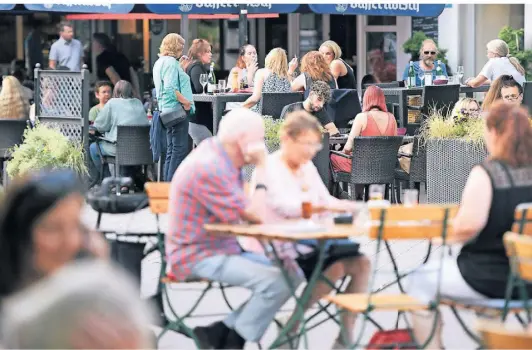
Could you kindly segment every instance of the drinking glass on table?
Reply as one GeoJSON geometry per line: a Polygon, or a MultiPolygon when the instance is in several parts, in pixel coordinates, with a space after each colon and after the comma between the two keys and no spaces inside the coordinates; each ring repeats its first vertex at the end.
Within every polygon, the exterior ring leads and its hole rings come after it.
{"type": "Polygon", "coordinates": [[[375,184],[369,186],[369,200],[372,201],[380,201],[384,200],[385,189],[385,185],[375,184]]]}
{"type": "Polygon", "coordinates": [[[408,206],[409,207],[418,205],[418,199],[419,191],[416,189],[407,189],[404,191],[403,202],[404,206],[408,206]]]}
{"type": "Polygon", "coordinates": [[[205,86],[207,85],[208,81],[208,74],[200,74],[199,81],[202,86],[202,94],[205,94],[205,86]]]}
{"type": "Polygon", "coordinates": [[[226,91],[226,80],[219,80],[219,87],[220,93],[225,93],[226,91]]]}
{"type": "Polygon", "coordinates": [[[459,81],[458,83],[462,84],[462,80],[464,73],[464,67],[462,66],[458,66],[457,69],[457,73],[459,81]]]}

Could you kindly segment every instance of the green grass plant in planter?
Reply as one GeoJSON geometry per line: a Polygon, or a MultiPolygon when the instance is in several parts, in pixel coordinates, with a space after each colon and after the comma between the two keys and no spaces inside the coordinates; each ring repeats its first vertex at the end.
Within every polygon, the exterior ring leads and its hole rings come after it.
{"type": "Polygon", "coordinates": [[[282,124],[282,119],[275,119],[271,116],[263,116],[263,118],[265,129],[265,139],[267,148],[269,153],[272,153],[279,149],[280,145],[280,128],[282,124]]]}
{"type": "Polygon", "coordinates": [[[38,123],[33,129],[27,129],[24,133],[24,142],[10,150],[13,158],[8,162],[7,169],[8,175],[13,178],[23,175],[31,171],[35,171],[43,169],[52,169],[69,168],[75,171],[81,176],[87,175],[87,168],[85,164],[84,153],[82,145],[72,142],[58,130],[38,123]]]}
{"type": "Polygon", "coordinates": [[[421,141],[426,145],[427,163],[427,202],[438,204],[455,204],[460,202],[461,196],[471,169],[476,165],[484,161],[488,155],[483,137],[484,127],[484,120],[480,118],[453,118],[449,115],[445,116],[438,111],[433,110],[420,130],[421,141]]]}

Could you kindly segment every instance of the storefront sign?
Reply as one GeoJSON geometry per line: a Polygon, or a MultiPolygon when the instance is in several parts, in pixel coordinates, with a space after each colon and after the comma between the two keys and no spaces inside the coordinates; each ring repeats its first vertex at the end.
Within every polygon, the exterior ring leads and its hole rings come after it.
{"type": "MultiPolygon", "coordinates": [[[[146,4],[145,6],[152,12],[158,14],[240,14],[240,5],[238,4],[221,3],[211,4],[206,3],[204,4],[146,4]]],[[[298,4],[248,4],[247,7],[248,14],[284,13],[291,13],[297,10],[300,5],[298,4]]]]}
{"type": "Polygon", "coordinates": [[[12,10],[15,6],[15,4],[0,4],[0,11],[7,11],[12,10]]]}
{"type": "Polygon", "coordinates": [[[132,4],[113,4],[107,3],[85,4],[69,4],[65,3],[61,4],[52,4],[25,4],[25,6],[28,10],[35,11],[65,12],[76,13],[100,13],[105,14],[109,13],[116,14],[127,14],[133,9],[134,5],[132,4]]]}
{"type": "Polygon", "coordinates": [[[428,17],[436,17],[440,15],[446,4],[427,4],[411,3],[407,4],[391,3],[381,4],[359,3],[357,4],[309,4],[309,6],[313,12],[320,14],[341,14],[360,15],[383,16],[405,16],[428,17]]]}

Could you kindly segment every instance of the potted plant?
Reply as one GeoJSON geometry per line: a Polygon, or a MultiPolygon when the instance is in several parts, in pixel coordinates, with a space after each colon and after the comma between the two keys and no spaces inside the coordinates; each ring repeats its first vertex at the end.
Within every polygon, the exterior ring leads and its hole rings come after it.
{"type": "MultiPolygon", "coordinates": [[[[270,154],[278,150],[280,146],[280,138],[279,134],[282,121],[281,119],[275,119],[271,116],[263,116],[263,118],[265,129],[265,141],[267,150],[270,154]]],[[[246,181],[250,181],[253,172],[254,166],[252,165],[246,165],[243,170],[244,172],[244,178],[246,181]]]]}
{"type": "Polygon", "coordinates": [[[7,174],[12,178],[23,175],[31,171],[43,169],[49,169],[68,168],[72,169],[82,176],[87,175],[87,168],[85,163],[83,147],[79,144],[72,142],[58,130],[38,123],[34,128],[29,128],[24,131],[24,142],[10,150],[12,156],[7,165],[7,174]]]}
{"type": "Polygon", "coordinates": [[[483,118],[464,118],[459,115],[454,118],[450,116],[443,116],[441,112],[433,110],[420,130],[421,140],[425,143],[427,159],[427,202],[436,204],[459,203],[469,174],[472,168],[485,160],[488,155],[483,138],[484,122],[483,118]]]}

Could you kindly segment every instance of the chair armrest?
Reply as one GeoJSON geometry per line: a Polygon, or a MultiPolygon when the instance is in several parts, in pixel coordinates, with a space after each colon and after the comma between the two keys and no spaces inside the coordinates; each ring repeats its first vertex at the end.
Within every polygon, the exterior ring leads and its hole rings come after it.
{"type": "Polygon", "coordinates": [[[113,141],[102,136],[97,138],[99,139],[98,140],[104,141],[112,144],[116,145],[117,142],[115,141],[113,141]]]}
{"type": "Polygon", "coordinates": [[[351,156],[339,151],[330,151],[331,154],[334,154],[345,158],[350,159],[353,157],[351,156]]]}

